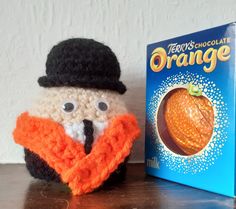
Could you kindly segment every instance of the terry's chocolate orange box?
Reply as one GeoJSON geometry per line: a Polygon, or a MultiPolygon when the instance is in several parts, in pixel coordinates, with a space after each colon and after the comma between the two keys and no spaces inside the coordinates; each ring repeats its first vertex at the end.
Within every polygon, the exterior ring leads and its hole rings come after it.
{"type": "Polygon", "coordinates": [[[235,152],[236,148],[235,127],[235,38],[235,22],[227,25],[222,26],[148,45],[147,48],[147,79],[146,102],[146,130],[145,153],[146,172],[151,175],[176,182],[229,196],[235,196],[236,191],[235,172],[235,152]]]}

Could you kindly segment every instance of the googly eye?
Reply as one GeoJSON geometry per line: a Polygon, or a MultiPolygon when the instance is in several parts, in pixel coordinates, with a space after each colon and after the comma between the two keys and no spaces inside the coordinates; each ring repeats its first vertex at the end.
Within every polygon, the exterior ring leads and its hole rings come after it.
{"type": "Polygon", "coordinates": [[[74,101],[67,101],[62,104],[62,108],[63,112],[68,113],[70,113],[76,110],[77,108],[77,103],[74,101]]]}
{"type": "Polygon", "coordinates": [[[109,105],[107,101],[103,99],[101,99],[96,102],[96,106],[97,110],[104,112],[105,112],[109,109],[109,105]]]}

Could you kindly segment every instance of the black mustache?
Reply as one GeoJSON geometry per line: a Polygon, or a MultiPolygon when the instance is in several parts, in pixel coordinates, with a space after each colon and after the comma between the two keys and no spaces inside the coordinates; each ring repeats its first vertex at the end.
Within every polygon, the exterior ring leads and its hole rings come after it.
{"type": "Polygon", "coordinates": [[[92,146],[94,139],[93,132],[94,134],[93,122],[89,120],[85,119],[83,121],[84,125],[84,129],[85,141],[84,145],[85,153],[88,154],[91,152],[92,148],[92,146]]]}

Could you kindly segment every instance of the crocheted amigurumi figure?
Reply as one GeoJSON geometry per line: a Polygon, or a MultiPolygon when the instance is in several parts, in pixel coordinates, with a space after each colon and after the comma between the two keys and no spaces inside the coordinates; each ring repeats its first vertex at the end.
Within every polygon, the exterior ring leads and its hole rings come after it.
{"type": "Polygon", "coordinates": [[[25,149],[25,159],[27,167],[32,176],[49,181],[53,181],[67,183],[74,195],[79,195],[90,192],[99,187],[108,181],[112,182],[118,179],[122,179],[125,172],[125,163],[130,153],[133,143],[139,135],[140,131],[135,116],[127,112],[125,105],[121,98],[121,94],[125,93],[126,89],[125,85],[119,80],[120,76],[120,67],[116,57],[109,47],[102,44],[91,39],[85,39],[75,38],[60,42],[59,44],[53,47],[48,55],[46,65],[46,76],[42,76],[38,80],[39,85],[45,88],[36,104],[28,111],[23,113],[18,117],[15,130],[13,134],[16,143],[22,145],[25,149]]]}

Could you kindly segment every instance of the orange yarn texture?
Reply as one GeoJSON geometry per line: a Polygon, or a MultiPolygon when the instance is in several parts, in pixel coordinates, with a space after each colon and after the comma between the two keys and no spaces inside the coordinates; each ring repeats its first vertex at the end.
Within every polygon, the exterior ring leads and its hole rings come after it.
{"type": "Polygon", "coordinates": [[[123,162],[130,152],[134,141],[139,136],[140,132],[135,116],[131,114],[120,115],[114,118],[110,123],[108,127],[98,139],[91,152],[87,155],[85,154],[83,145],[66,135],[62,126],[50,119],[47,119],[31,116],[26,112],[18,116],[16,127],[13,133],[15,142],[36,153],[52,167],[59,173],[63,182],[68,184],[74,195],[79,195],[90,192],[101,185],[109,176],[112,172],[116,170],[119,164],[123,162]]]}

